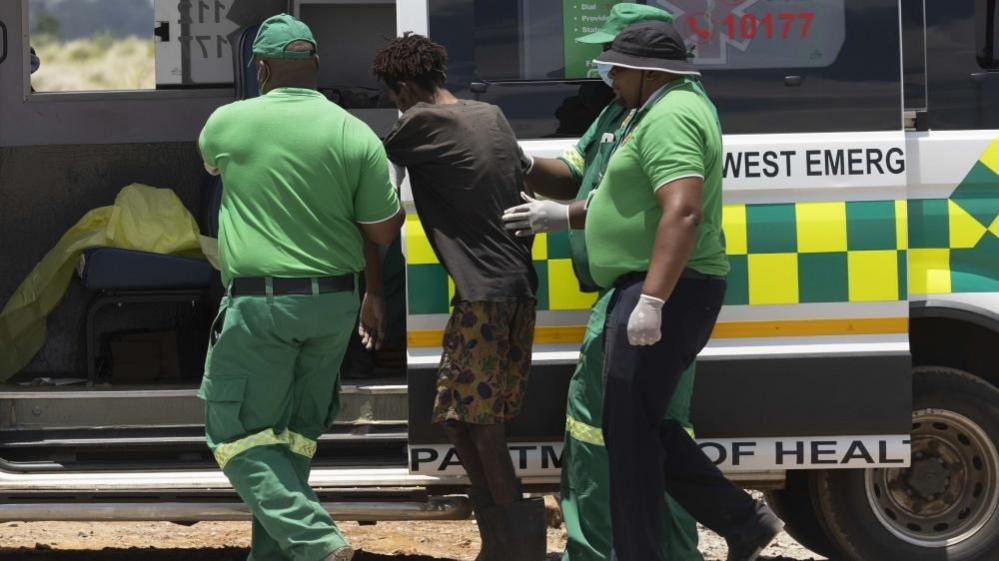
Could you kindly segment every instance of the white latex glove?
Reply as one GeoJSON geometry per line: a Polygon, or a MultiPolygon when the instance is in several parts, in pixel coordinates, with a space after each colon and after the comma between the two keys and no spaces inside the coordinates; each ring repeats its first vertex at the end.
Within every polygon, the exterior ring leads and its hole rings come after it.
{"type": "Polygon", "coordinates": [[[637,304],[629,318],[627,329],[629,343],[634,346],[648,346],[657,343],[661,338],[661,322],[662,308],[665,301],[649,295],[642,294],[637,304]]]}
{"type": "Polygon", "coordinates": [[[537,200],[524,193],[520,193],[525,203],[508,209],[503,213],[504,228],[514,231],[516,236],[527,236],[544,232],[563,231],[569,230],[569,205],[547,200],[537,200]]]}

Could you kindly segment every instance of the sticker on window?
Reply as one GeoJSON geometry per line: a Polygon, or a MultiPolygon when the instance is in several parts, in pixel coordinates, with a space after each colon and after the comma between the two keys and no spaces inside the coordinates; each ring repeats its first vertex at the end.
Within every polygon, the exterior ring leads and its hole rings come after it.
{"type": "Polygon", "coordinates": [[[798,67],[825,67],[835,63],[845,39],[845,13],[844,0],[650,0],[650,3],[673,13],[675,26],[695,53],[694,64],[704,68],[721,67],[732,69],[793,68],[798,67]]]}

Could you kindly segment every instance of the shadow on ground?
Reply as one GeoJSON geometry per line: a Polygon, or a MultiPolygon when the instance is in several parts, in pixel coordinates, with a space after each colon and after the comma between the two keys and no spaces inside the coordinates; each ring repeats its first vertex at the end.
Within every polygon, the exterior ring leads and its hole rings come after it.
{"type": "MultiPolygon", "coordinates": [[[[141,548],[119,549],[107,549],[95,551],[49,550],[26,549],[0,549],[0,559],[7,561],[245,561],[249,550],[238,548],[200,549],[155,549],[141,548]]],[[[453,561],[455,560],[417,555],[386,555],[370,553],[361,551],[355,556],[353,561],[453,561]]]]}
{"type": "MultiPolygon", "coordinates": [[[[249,550],[238,548],[196,549],[152,549],[148,548],[108,549],[93,551],[61,550],[51,550],[31,548],[0,549],[0,559],[7,561],[245,561],[249,550]]],[[[419,555],[393,554],[379,554],[360,551],[355,556],[353,561],[456,561],[452,559],[419,555]]],[[[794,561],[784,557],[761,557],[758,561],[794,561]]],[[[547,561],[560,561],[561,554],[549,554],[547,561]]]]}

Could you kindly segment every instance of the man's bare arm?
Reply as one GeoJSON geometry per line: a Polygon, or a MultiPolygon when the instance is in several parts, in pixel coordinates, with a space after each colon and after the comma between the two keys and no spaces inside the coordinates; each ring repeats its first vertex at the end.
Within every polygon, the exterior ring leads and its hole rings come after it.
{"type": "Polygon", "coordinates": [[[573,200],[579,192],[580,182],[571,172],[567,164],[557,159],[536,157],[530,173],[525,176],[525,182],[530,191],[550,199],[561,200],[573,200]]]}
{"type": "Polygon", "coordinates": [[[399,211],[393,216],[383,221],[367,224],[359,224],[359,227],[367,240],[379,245],[388,245],[398,236],[405,219],[405,211],[400,207],[399,211]]]}
{"type": "Polygon", "coordinates": [[[206,161],[202,152],[200,146],[197,146],[198,152],[202,159],[204,167],[209,174],[213,176],[217,176],[220,175],[220,171],[217,167],[212,166],[206,161]]]}
{"type": "Polygon", "coordinates": [[[569,212],[570,228],[577,230],[582,230],[584,229],[587,212],[586,207],[586,200],[580,200],[570,204],[569,212]]]}
{"type": "Polygon", "coordinates": [[[380,348],[385,334],[387,320],[386,319],[381,247],[365,238],[364,243],[365,269],[364,273],[365,283],[365,294],[360,308],[358,333],[365,348],[370,350],[380,348]]]}
{"type": "Polygon", "coordinates": [[[696,242],[697,229],[702,217],[702,204],[703,180],[695,177],[677,179],[660,187],[656,193],[662,212],[655,240],[649,268],[642,293],[665,301],[671,295],[690,257],[696,242]]]}

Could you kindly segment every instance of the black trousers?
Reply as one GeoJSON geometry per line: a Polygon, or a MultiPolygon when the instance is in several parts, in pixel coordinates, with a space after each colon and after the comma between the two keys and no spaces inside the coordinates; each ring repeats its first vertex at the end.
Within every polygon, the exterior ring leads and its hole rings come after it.
{"type": "Polygon", "coordinates": [[[702,524],[725,537],[734,538],[753,520],[756,505],[749,495],[729,482],[704,454],[679,423],[662,419],[681,375],[707,343],[723,301],[726,285],[721,277],[682,278],[662,310],[661,340],[653,346],[631,346],[627,337],[628,320],[641,294],[644,275],[630,275],[620,280],[609,308],[605,332],[604,376],[606,381],[603,426],[610,463],[610,490],[615,560],[624,561],[662,561],[662,541],[663,495],[666,491],[702,524]]]}

